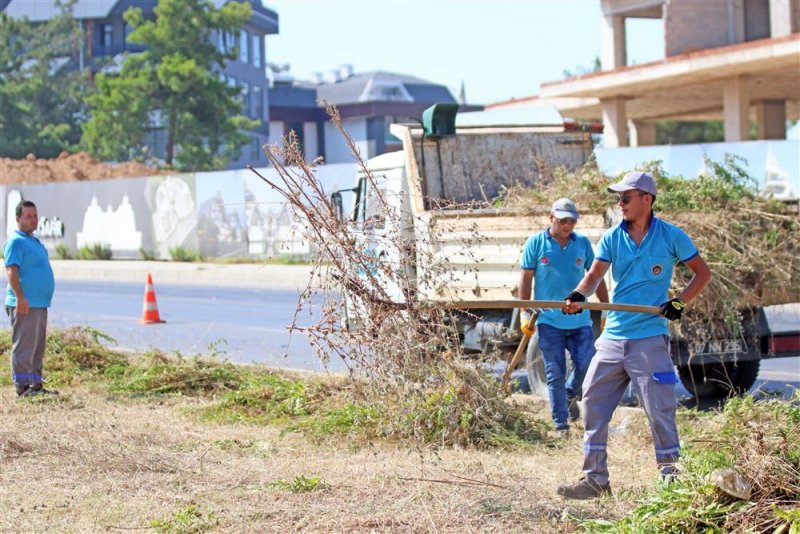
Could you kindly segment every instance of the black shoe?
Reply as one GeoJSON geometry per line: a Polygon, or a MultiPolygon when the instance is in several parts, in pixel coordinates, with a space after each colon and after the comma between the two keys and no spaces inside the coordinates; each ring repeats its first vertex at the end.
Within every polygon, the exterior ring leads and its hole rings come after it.
{"type": "Polygon", "coordinates": [[[568,399],[568,405],[569,421],[576,421],[580,419],[581,415],[580,410],[579,399],[574,397],[568,399]]]}
{"type": "Polygon", "coordinates": [[[584,476],[576,484],[559,486],[557,489],[557,494],[569,499],[586,500],[596,498],[605,495],[611,495],[611,489],[609,484],[600,486],[584,476]]]}
{"type": "Polygon", "coordinates": [[[681,474],[679,470],[676,466],[672,465],[668,465],[661,468],[660,471],[659,478],[661,482],[666,484],[670,484],[677,481],[681,474]]]}
{"type": "Polygon", "coordinates": [[[20,397],[30,397],[44,395],[59,396],[60,394],[57,390],[47,389],[43,387],[33,388],[35,387],[28,387],[20,394],[17,395],[20,397]]]}

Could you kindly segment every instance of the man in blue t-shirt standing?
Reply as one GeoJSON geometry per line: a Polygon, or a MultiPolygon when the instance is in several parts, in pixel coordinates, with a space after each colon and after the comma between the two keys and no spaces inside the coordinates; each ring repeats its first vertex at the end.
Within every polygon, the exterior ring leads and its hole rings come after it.
{"type": "Polygon", "coordinates": [[[588,499],[611,493],[607,464],[608,424],[629,383],[633,383],[648,418],[654,443],[656,460],[663,479],[670,479],[676,472],[675,464],[679,456],[679,439],[675,417],[677,402],[675,387],[677,380],[670,352],[667,320],[679,320],[686,305],[700,293],[711,278],[711,272],[689,236],[679,228],[656,217],[652,210],[658,192],[652,175],[642,172],[630,172],[619,182],[609,187],[608,192],[617,192],[623,220],[604,234],[597,246],[595,260],[588,272],[565,300],[564,312],[576,314],[611,266],[614,285],[612,303],[660,306],[660,315],[610,311],[602,336],[596,342],[596,353],[584,380],[584,476],[578,483],[559,487],[556,493],[567,498],[588,499]],[[695,273],[686,288],[676,297],[670,299],[668,295],[674,264],[681,262],[695,273]]]}
{"type": "MultiPolygon", "coordinates": [[[[578,284],[594,259],[592,246],[588,238],[573,231],[579,216],[576,206],[571,200],[563,198],[554,202],[549,217],[551,226],[527,240],[523,249],[518,297],[523,300],[530,300],[532,280],[535,300],[559,300],[578,284]]],[[[567,315],[556,309],[539,312],[536,322],[547,381],[552,417],[558,434],[565,437],[569,434],[569,419],[578,419],[577,402],[581,397],[581,385],[590,361],[595,352],[591,318],[588,311],[573,315],[567,315]],[[565,349],[569,350],[573,363],[573,372],[567,377],[565,349]]],[[[521,313],[521,331],[528,336],[533,335],[534,329],[531,324],[531,312],[527,310],[521,313]]],[[[609,302],[605,283],[601,282],[597,291],[600,301],[609,302]]]]}
{"type": "Polygon", "coordinates": [[[43,360],[46,343],[47,309],[50,305],[54,291],[54,277],[46,248],[33,233],[38,228],[38,215],[36,205],[30,201],[21,201],[16,208],[16,219],[18,228],[5,244],[4,259],[8,281],[5,308],[11,322],[12,334],[11,367],[12,377],[18,396],[30,396],[55,392],[44,389],[42,380],[43,360]]]}

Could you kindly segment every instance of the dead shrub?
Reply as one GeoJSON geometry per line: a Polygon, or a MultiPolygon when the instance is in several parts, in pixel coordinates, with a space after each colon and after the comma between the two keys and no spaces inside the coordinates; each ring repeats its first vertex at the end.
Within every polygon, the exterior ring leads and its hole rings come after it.
{"type": "MultiPolygon", "coordinates": [[[[462,351],[453,315],[416,297],[416,286],[446,286],[450,274],[427,250],[425,239],[437,239],[435,235],[414,237],[402,200],[392,199],[366,166],[350,136],[342,127],[338,112],[333,106],[326,107],[332,121],[340,130],[364,174],[375,208],[375,219],[362,224],[340,219],[332,201],[315,176],[316,162],[307,163],[294,135],[290,134],[283,147],[265,147],[265,153],[280,177],[276,181],[258,175],[286,199],[297,220],[304,221],[307,237],[319,251],[309,286],[304,292],[298,312],[313,299],[322,302],[322,313],[314,326],[300,327],[295,320],[290,329],[305,333],[321,359],[339,358],[346,363],[353,377],[363,378],[354,383],[354,393],[362,405],[381,404],[384,408],[386,434],[407,438],[423,443],[474,445],[538,438],[543,427],[525,418],[504,400],[505,395],[494,378],[478,364],[467,359],[462,351]],[[371,224],[381,225],[380,235],[367,236],[371,224]],[[425,263],[425,272],[413,273],[407,266],[425,263]],[[345,326],[343,311],[350,309],[349,319],[360,318],[345,326]],[[385,261],[388,257],[399,257],[399,265],[385,261]]],[[[480,237],[469,235],[463,249],[469,252],[469,240],[480,237]]]]}

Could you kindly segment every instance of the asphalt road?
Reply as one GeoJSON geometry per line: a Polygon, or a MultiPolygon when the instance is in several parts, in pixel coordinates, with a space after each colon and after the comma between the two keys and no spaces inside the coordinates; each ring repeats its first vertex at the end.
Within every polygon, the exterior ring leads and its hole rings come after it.
{"type": "MultiPolygon", "coordinates": [[[[49,315],[50,326],[60,328],[71,326],[91,326],[112,337],[120,348],[140,350],[159,349],[163,351],[178,351],[185,355],[212,354],[240,363],[256,362],[276,366],[321,371],[321,366],[304,335],[300,333],[290,334],[287,328],[291,323],[298,301],[298,291],[294,289],[255,289],[167,284],[154,284],[160,318],[166,323],[156,324],[140,324],[145,284],[124,282],[59,280],[49,315]]],[[[314,306],[298,316],[300,324],[310,324],[309,312],[314,312],[314,306]]],[[[335,371],[343,368],[339,362],[331,362],[330,368],[335,371]]],[[[7,317],[3,314],[1,327],[9,328],[7,317]]]]}

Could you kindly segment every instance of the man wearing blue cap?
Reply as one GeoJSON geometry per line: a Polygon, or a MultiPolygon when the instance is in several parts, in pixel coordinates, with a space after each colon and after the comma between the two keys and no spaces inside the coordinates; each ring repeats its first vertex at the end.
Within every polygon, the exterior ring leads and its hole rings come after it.
{"type": "MultiPolygon", "coordinates": [[[[588,238],[573,231],[579,216],[575,203],[563,197],[554,203],[549,216],[551,226],[527,240],[523,249],[518,297],[524,300],[530,299],[532,280],[535,300],[559,300],[569,291],[576,286],[594,260],[592,246],[588,238]]],[[[587,310],[574,315],[567,315],[556,309],[542,311],[535,320],[539,335],[539,346],[542,353],[547,381],[552,417],[558,434],[566,438],[569,432],[569,419],[577,419],[579,415],[577,402],[582,396],[581,386],[590,361],[595,352],[591,318],[587,310]],[[569,350],[573,363],[573,372],[567,377],[565,349],[569,350]]],[[[534,333],[531,312],[527,310],[521,314],[521,331],[530,337],[534,333]]],[[[600,301],[609,302],[605,283],[601,282],[597,292],[600,301]]]]}
{"type": "Polygon", "coordinates": [[[623,220],[604,234],[597,246],[595,259],[588,272],[565,300],[565,313],[577,313],[588,296],[592,294],[610,267],[615,282],[612,303],[660,306],[661,315],[610,311],[602,336],[596,342],[596,354],[589,367],[584,382],[584,476],[578,483],[559,487],[557,493],[567,498],[588,499],[610,493],[606,448],[609,422],[628,385],[632,382],[647,415],[653,437],[656,459],[662,478],[667,479],[675,474],[675,464],[679,456],[679,440],[675,416],[677,405],[675,386],[677,380],[670,354],[667,320],[679,320],[686,305],[699,294],[711,278],[711,272],[689,236],[679,228],[656,217],[652,211],[657,192],[653,176],[643,172],[630,172],[619,182],[609,187],[607,191],[617,193],[623,220]],[[681,262],[695,273],[685,289],[675,298],[667,298],[674,265],[681,262]]]}

